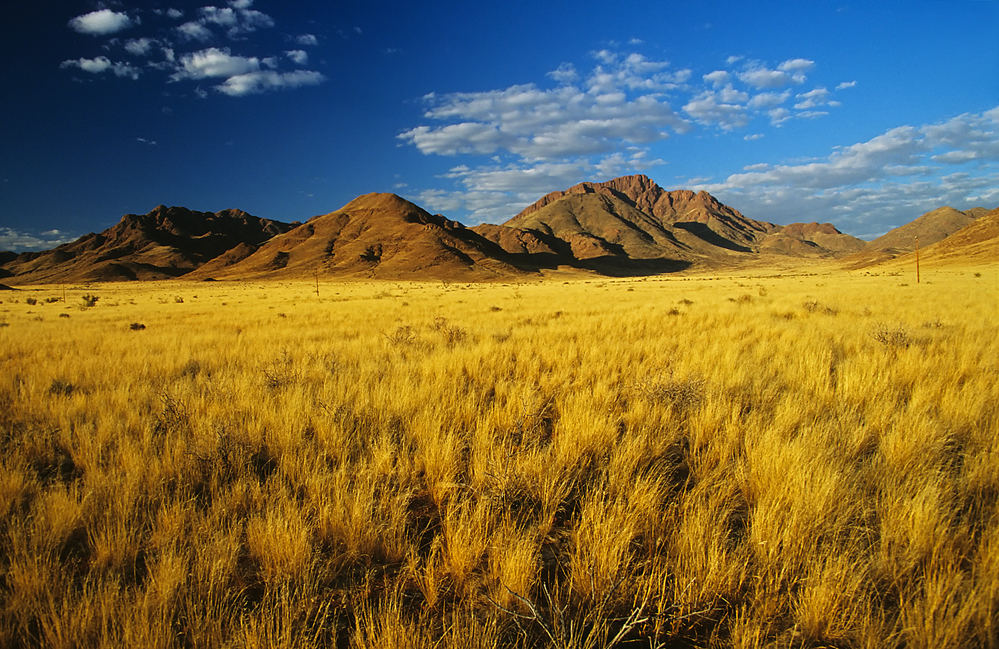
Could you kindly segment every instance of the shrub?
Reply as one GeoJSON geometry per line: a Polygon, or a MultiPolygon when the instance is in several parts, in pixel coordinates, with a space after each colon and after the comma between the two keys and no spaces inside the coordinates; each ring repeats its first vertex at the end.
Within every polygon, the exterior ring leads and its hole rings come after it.
{"type": "Polygon", "coordinates": [[[32,305],[32,306],[37,304],[37,299],[32,297],[28,297],[25,301],[27,305],[32,305]]]}
{"type": "Polygon", "coordinates": [[[838,309],[824,305],[815,300],[808,300],[803,303],[803,308],[810,313],[820,313],[828,315],[835,315],[839,313],[838,309]]]}
{"type": "Polygon", "coordinates": [[[99,299],[99,296],[87,294],[81,297],[82,304],[81,308],[89,308],[94,307],[99,299]]]}
{"type": "Polygon", "coordinates": [[[457,326],[449,324],[446,318],[438,315],[435,319],[431,329],[439,333],[447,344],[451,346],[464,341],[467,337],[467,331],[457,326]]]}
{"type": "Polygon", "coordinates": [[[146,327],[143,323],[134,322],[129,325],[129,329],[133,331],[144,330],[146,327]]]}
{"type": "Polygon", "coordinates": [[[892,349],[907,348],[912,345],[914,341],[907,330],[900,326],[893,328],[883,324],[879,324],[871,334],[876,341],[892,349]]]}
{"type": "Polygon", "coordinates": [[[674,378],[674,371],[668,367],[663,376],[652,379],[647,379],[637,384],[636,388],[643,397],[653,402],[672,407],[678,412],[685,412],[695,409],[704,401],[706,381],[700,377],[690,376],[680,379],[674,378]]]}
{"type": "Polygon", "coordinates": [[[77,388],[67,380],[60,378],[54,378],[51,383],[48,390],[49,394],[60,396],[70,396],[77,388]]]}
{"type": "Polygon", "coordinates": [[[411,327],[407,326],[400,326],[391,334],[385,334],[386,339],[393,345],[412,345],[416,340],[415,335],[411,327]]]}

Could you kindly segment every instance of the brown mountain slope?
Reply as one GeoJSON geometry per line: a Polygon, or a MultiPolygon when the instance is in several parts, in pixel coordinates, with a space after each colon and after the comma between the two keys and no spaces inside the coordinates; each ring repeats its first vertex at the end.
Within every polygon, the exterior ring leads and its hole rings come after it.
{"type": "Polygon", "coordinates": [[[983,208],[973,208],[967,211],[961,211],[945,206],[926,213],[906,224],[892,230],[878,238],[871,241],[860,251],[844,259],[848,268],[861,268],[887,261],[915,250],[917,237],[921,248],[925,248],[944,239],[975,221],[978,217],[988,212],[983,208]]]}
{"type": "Polygon", "coordinates": [[[891,250],[908,252],[915,250],[915,240],[918,236],[920,246],[925,247],[942,240],[973,222],[976,218],[973,214],[981,215],[983,211],[978,208],[964,212],[948,207],[941,207],[925,214],[906,224],[891,231],[867,244],[864,251],[891,250]]]}
{"type": "Polygon", "coordinates": [[[225,210],[215,213],[193,211],[180,207],[161,206],[144,215],[127,214],[113,227],[100,233],[86,235],[75,241],[44,252],[21,254],[3,268],[13,274],[12,283],[48,283],[72,281],[116,281],[172,278],[184,275],[208,261],[241,245],[253,248],[274,236],[290,229],[292,225],[255,217],[239,210],[225,210]]]}
{"type": "MultiPolygon", "coordinates": [[[[921,261],[928,263],[956,264],[967,263],[999,263],[999,208],[990,211],[978,210],[979,216],[969,224],[947,237],[921,250],[921,261]]],[[[899,262],[909,262],[915,257],[914,252],[899,258],[899,262]]]]}
{"type": "Polygon", "coordinates": [[[574,194],[597,194],[616,198],[655,218],[660,226],[678,226],[672,229],[675,239],[692,249],[713,252],[718,247],[747,252],[760,236],[780,226],[748,219],[736,210],[721,203],[706,192],[695,193],[688,190],[667,191],[643,174],[617,178],[601,183],[583,182],[568,189],[547,194],[504,225],[523,228],[526,223],[536,222],[538,217],[530,218],[533,213],[574,194]]]}
{"type": "Polygon", "coordinates": [[[509,262],[507,254],[498,246],[458,223],[428,212],[394,194],[375,193],[358,197],[337,211],[314,217],[294,229],[272,239],[244,259],[231,263],[223,257],[209,263],[190,275],[191,278],[249,278],[310,276],[318,270],[323,275],[388,279],[437,279],[467,281],[479,281],[514,276],[522,272],[509,262]]]}
{"type": "Polygon", "coordinates": [[[751,253],[768,253],[797,256],[834,256],[856,251],[865,244],[858,239],[843,234],[828,224],[796,224],[782,226],[750,219],[705,192],[696,193],[688,190],[665,191],[643,174],[618,178],[602,183],[583,182],[566,190],[547,194],[502,226],[476,226],[476,230],[508,251],[522,255],[542,247],[555,252],[568,262],[592,259],[623,260],[671,259],[688,262],[735,262],[751,253]]]}

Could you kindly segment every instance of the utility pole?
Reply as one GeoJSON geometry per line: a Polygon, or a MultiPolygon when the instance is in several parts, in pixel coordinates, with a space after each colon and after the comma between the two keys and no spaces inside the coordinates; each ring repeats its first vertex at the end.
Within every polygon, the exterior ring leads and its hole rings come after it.
{"type": "Polygon", "coordinates": [[[916,249],[916,264],[917,280],[917,284],[920,283],[920,268],[919,261],[920,263],[919,250],[919,245],[918,236],[915,237],[916,249]]]}

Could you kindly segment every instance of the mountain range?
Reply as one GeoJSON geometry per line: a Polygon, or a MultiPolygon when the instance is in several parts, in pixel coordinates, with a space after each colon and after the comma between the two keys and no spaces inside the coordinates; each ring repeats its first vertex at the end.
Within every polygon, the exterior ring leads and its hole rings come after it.
{"type": "Polygon", "coordinates": [[[777,260],[840,259],[854,269],[903,256],[913,250],[917,236],[921,246],[941,246],[940,259],[960,257],[966,248],[985,260],[996,250],[998,210],[979,208],[963,212],[948,207],[937,209],[869,243],[843,233],[830,224],[798,223],[783,226],[751,219],[704,192],[663,189],[643,174],[598,183],[586,182],[544,196],[502,225],[486,224],[470,227],[430,212],[394,194],[379,193],[360,196],[338,210],[298,223],[285,223],[256,217],[235,209],[212,213],[160,205],[146,215],[127,214],[112,228],[44,252],[0,253],[0,277],[13,284],[166,279],[257,279],[313,276],[353,278],[477,281],[535,276],[557,269],[614,276],[648,275],[694,268],[722,268],[777,260]]]}

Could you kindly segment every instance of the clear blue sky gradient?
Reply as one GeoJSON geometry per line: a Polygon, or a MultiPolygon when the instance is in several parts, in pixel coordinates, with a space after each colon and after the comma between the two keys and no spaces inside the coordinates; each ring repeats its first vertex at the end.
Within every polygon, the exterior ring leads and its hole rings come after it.
{"type": "Polygon", "coordinates": [[[144,213],[161,203],[210,212],[235,207],[265,218],[299,221],[337,209],[361,193],[393,192],[463,223],[502,222],[550,190],[643,172],[666,189],[705,189],[751,218],[780,223],[826,221],[853,235],[871,238],[937,207],[999,207],[999,0],[788,2],[435,2],[274,0],[53,2],[11,1],[0,12],[0,249],[40,250],[113,225],[126,213],[144,213]]]}

